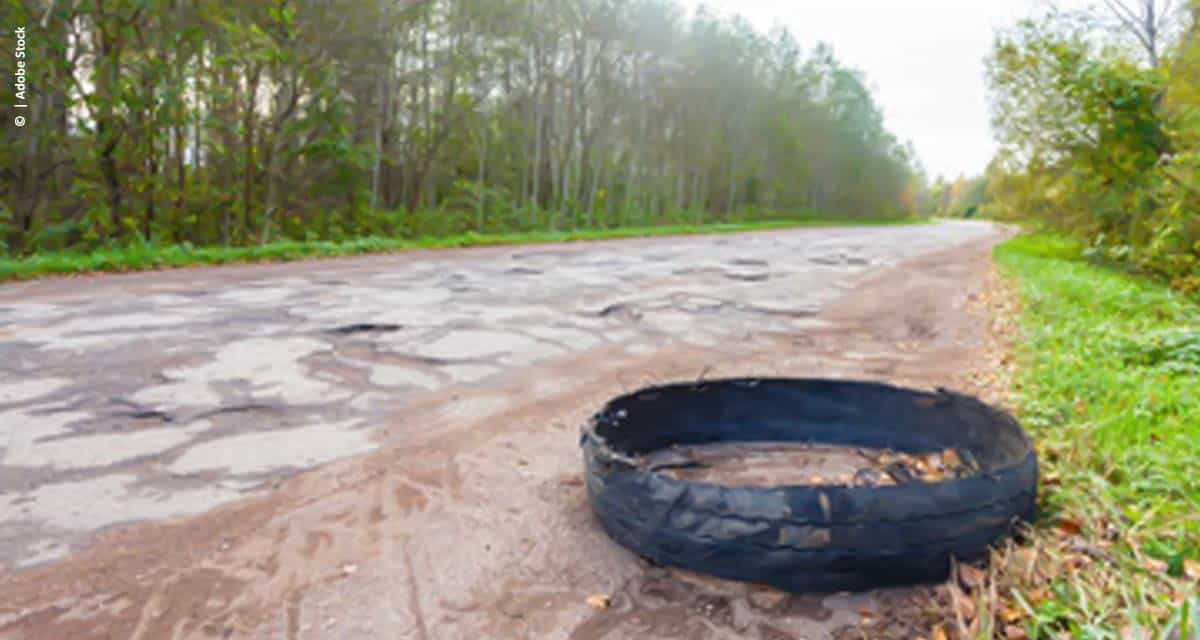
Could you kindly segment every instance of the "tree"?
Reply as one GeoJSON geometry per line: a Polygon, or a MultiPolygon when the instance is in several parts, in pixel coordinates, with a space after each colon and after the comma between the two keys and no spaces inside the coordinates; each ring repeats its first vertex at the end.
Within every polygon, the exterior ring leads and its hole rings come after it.
{"type": "MultiPolygon", "coordinates": [[[[1038,21],[1027,21],[999,37],[988,65],[988,80],[992,87],[993,121],[1003,146],[990,172],[991,211],[1007,216],[1030,215],[1084,237],[1096,251],[1168,277],[1185,289],[1200,289],[1200,193],[1195,187],[1200,181],[1200,146],[1191,45],[1196,37],[1196,12],[1177,23],[1160,23],[1154,2],[1145,2],[1141,16],[1146,58],[1145,62],[1095,36],[1095,21],[1067,21],[1057,14],[1038,21]],[[1183,34],[1167,47],[1161,33],[1183,34]]],[[[1127,6],[1109,3],[1114,11],[1130,11],[1127,6]]],[[[1128,28],[1136,27],[1131,13],[1128,28]]]]}
{"type": "Polygon", "coordinates": [[[826,46],[807,55],[787,31],[760,33],[743,20],[687,13],[672,0],[430,0],[420,2],[277,0],[249,4],[201,0],[0,0],[19,23],[43,25],[45,37],[31,38],[37,124],[25,138],[6,128],[0,158],[0,236],[6,251],[18,253],[143,242],[244,245],[277,239],[334,239],[373,234],[434,234],[466,231],[673,223],[792,216],[811,209],[849,217],[911,211],[917,200],[915,155],[888,132],[862,74],[841,64],[826,46]]]}

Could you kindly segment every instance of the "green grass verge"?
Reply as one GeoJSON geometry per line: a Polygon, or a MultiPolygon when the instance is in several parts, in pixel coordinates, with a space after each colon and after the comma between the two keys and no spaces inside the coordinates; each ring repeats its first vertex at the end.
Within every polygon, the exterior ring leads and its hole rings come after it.
{"type": "Polygon", "coordinates": [[[1160,283],[1094,265],[1082,258],[1079,245],[1054,235],[1037,234],[1010,239],[995,250],[1002,273],[1016,281],[1022,304],[1015,382],[1020,418],[1039,446],[1043,475],[1042,515],[1032,541],[1043,575],[1029,568],[1014,590],[1025,615],[1025,628],[1030,638],[1190,638],[1197,628],[1197,585],[1200,580],[1200,307],[1160,283]]]}
{"type": "Polygon", "coordinates": [[[583,241],[635,237],[726,233],[814,226],[915,224],[924,221],[904,218],[824,219],[802,219],[722,224],[638,227],[558,232],[532,232],[484,235],[473,233],[440,237],[408,238],[368,237],[342,242],[312,242],[284,241],[249,247],[194,247],[179,245],[162,247],[149,244],[81,253],[45,253],[23,258],[0,258],[0,281],[26,279],[56,274],[138,271],[194,265],[260,262],[277,262],[316,258],[392,252],[415,249],[434,249],[479,246],[583,241]]]}

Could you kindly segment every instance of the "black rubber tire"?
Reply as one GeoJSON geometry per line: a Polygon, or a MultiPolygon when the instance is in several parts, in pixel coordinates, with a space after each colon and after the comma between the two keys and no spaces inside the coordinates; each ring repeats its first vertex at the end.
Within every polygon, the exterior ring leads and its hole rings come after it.
{"type": "Polygon", "coordinates": [[[1038,472],[1035,449],[1013,416],[966,396],[944,391],[929,393],[867,382],[802,379],[737,379],[649,388],[613,400],[589,422],[582,434],[587,489],[592,507],[606,533],[621,545],[657,563],[798,592],[834,592],[946,579],[953,558],[975,560],[1020,521],[1034,517],[1038,472]],[[700,444],[727,441],[803,441],[885,448],[916,454],[954,448],[974,457],[981,471],[966,478],[878,487],[813,486],[737,487],[678,480],[639,466],[638,456],[677,444],[700,444]]]}

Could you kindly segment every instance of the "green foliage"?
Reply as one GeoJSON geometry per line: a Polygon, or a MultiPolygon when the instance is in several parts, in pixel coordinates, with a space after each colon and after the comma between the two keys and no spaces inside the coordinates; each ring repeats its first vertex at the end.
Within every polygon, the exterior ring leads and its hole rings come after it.
{"type": "Polygon", "coordinates": [[[89,3],[0,0],[17,23],[43,25],[31,43],[31,127],[0,129],[0,195],[12,213],[0,225],[0,247],[17,255],[128,246],[139,236],[164,244],[188,242],[196,246],[244,246],[281,241],[343,241],[362,236],[581,229],[744,220],[776,211],[819,210],[849,218],[911,213],[917,176],[911,151],[891,135],[860,73],[841,64],[825,46],[807,56],[787,32],[760,33],[742,19],[727,20],[703,11],[689,19],[673,0],[431,0],[423,2],[282,0],[248,3],[117,0],[89,3]]]}
{"type": "Polygon", "coordinates": [[[1152,68],[1139,65],[1118,48],[1099,46],[1088,28],[1054,15],[1040,22],[1028,21],[999,37],[987,67],[993,95],[994,122],[1004,147],[987,175],[992,200],[985,212],[998,217],[1038,221],[1076,236],[1089,245],[1089,254],[1164,277],[1183,291],[1200,292],[1200,101],[1200,84],[1195,43],[1200,37],[1195,14],[1179,45],[1167,54],[1162,65],[1152,68]]]}
{"type": "Polygon", "coordinates": [[[1122,345],[1122,349],[1126,356],[1126,361],[1132,365],[1155,367],[1166,373],[1173,375],[1193,375],[1200,374],[1200,329],[1174,329],[1159,331],[1151,335],[1132,340],[1122,345]]]}

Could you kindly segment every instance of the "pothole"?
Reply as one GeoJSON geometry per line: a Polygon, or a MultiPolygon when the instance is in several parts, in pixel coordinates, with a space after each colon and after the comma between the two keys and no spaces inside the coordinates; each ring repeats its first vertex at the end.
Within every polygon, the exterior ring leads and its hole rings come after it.
{"type": "Polygon", "coordinates": [[[768,280],[770,276],[766,273],[748,273],[726,272],[725,277],[732,280],[747,282],[763,282],[768,280]]]}
{"type": "Polygon", "coordinates": [[[392,333],[400,330],[404,327],[398,324],[380,323],[357,323],[343,326],[328,330],[327,334],[342,336],[348,336],[364,334],[369,334],[392,333]]]}

